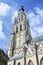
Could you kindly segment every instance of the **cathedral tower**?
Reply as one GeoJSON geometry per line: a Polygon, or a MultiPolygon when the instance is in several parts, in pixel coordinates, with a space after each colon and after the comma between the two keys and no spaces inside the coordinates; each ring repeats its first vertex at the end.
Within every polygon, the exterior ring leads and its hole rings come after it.
{"type": "Polygon", "coordinates": [[[31,34],[28,20],[24,10],[24,7],[22,6],[19,11],[18,14],[17,18],[15,18],[13,28],[11,32],[10,39],[10,41],[8,51],[8,55],[9,59],[7,63],[7,65],[43,65],[43,36],[38,38],[33,39],[31,38],[31,34]],[[37,45],[38,42],[39,45],[37,45]],[[31,41],[31,39],[32,39],[32,40],[31,41]]]}
{"type": "Polygon", "coordinates": [[[25,42],[30,39],[31,39],[31,34],[28,20],[24,11],[24,7],[22,5],[19,11],[17,19],[15,19],[14,24],[13,31],[11,32],[10,43],[8,51],[8,56],[11,57],[17,54],[23,53],[23,46],[28,43],[25,42]]]}

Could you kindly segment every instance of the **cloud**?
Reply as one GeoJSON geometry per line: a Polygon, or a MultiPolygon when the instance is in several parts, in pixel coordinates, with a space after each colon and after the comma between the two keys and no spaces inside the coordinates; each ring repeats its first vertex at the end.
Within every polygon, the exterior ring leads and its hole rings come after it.
{"type": "Polygon", "coordinates": [[[5,40],[6,38],[6,37],[3,31],[3,23],[4,22],[0,21],[0,39],[1,39],[5,40]]]}
{"type": "Polygon", "coordinates": [[[37,31],[38,35],[42,35],[43,33],[43,26],[40,27],[39,25],[38,28],[36,26],[35,29],[37,31]]]}
{"type": "Polygon", "coordinates": [[[35,9],[36,13],[40,15],[40,17],[43,17],[43,9],[41,9],[37,7],[33,8],[35,9]]]}
{"type": "Polygon", "coordinates": [[[14,22],[14,18],[18,16],[17,15],[18,12],[16,8],[17,5],[16,5],[13,7],[3,2],[0,2],[0,48],[7,50],[6,49],[8,48],[4,46],[6,45],[5,44],[8,46],[9,39],[10,35],[10,31],[12,27],[12,22],[14,22]]]}
{"type": "Polygon", "coordinates": [[[33,26],[40,24],[40,16],[39,15],[35,15],[35,13],[33,12],[31,12],[27,14],[28,19],[29,17],[30,25],[32,26],[35,25],[33,26]]]}
{"type": "Polygon", "coordinates": [[[38,36],[36,31],[31,28],[31,34],[33,38],[37,37],[38,36]]]}
{"type": "Polygon", "coordinates": [[[30,23],[31,33],[32,34],[32,37],[36,37],[41,35],[43,35],[43,9],[40,9],[39,7],[36,7],[34,8],[34,11],[30,11],[27,13],[27,16],[29,20],[29,23],[30,23]],[[35,12],[34,12],[35,11],[35,12]]]}
{"type": "Polygon", "coordinates": [[[2,2],[0,2],[0,15],[2,16],[6,16],[10,10],[11,8],[9,5],[2,2]]]}
{"type": "Polygon", "coordinates": [[[13,20],[12,21],[13,23],[16,16],[17,18],[18,10],[16,9],[17,7],[17,5],[14,6],[16,7],[13,7],[5,3],[1,2],[0,3],[0,18],[2,16],[6,17],[4,16],[9,16],[9,14],[11,18],[9,18],[13,20]]]}

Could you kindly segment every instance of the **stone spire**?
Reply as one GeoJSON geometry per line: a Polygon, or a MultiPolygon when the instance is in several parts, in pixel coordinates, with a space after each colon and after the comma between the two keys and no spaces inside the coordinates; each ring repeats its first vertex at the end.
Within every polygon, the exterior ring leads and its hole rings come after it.
{"type": "Polygon", "coordinates": [[[24,11],[24,6],[21,6],[20,10],[21,12],[21,10],[24,11]]]}

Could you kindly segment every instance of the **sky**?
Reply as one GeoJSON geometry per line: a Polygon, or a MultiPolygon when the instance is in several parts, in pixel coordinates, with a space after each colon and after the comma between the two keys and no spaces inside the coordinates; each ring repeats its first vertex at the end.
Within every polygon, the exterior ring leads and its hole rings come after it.
{"type": "Polygon", "coordinates": [[[11,30],[13,26],[15,16],[16,18],[19,11],[21,5],[22,6],[23,4],[25,11],[25,12],[29,21],[30,28],[31,34],[33,38],[43,35],[43,0],[0,0],[0,48],[4,50],[6,52],[8,49],[10,36],[11,30]]]}

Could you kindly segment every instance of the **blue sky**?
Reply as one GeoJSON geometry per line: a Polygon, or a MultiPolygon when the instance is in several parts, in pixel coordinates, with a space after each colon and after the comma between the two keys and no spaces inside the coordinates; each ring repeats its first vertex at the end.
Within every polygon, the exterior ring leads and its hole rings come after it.
{"type": "Polygon", "coordinates": [[[36,37],[41,36],[39,35],[43,35],[43,0],[0,0],[0,48],[1,48],[5,51],[7,51],[9,43],[10,33],[13,26],[15,16],[16,18],[21,5],[23,5],[25,10],[25,12],[29,21],[31,33],[33,38],[36,37]]]}

